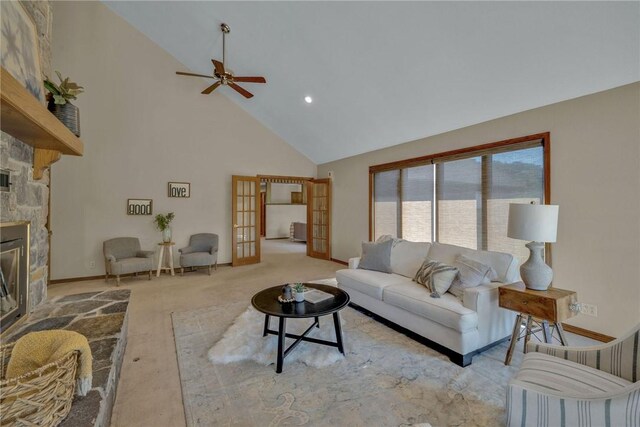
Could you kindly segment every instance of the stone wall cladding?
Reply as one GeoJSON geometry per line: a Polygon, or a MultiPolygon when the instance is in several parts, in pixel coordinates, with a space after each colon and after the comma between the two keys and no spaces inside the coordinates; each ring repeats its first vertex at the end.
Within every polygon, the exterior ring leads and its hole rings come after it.
{"type": "MultiPolygon", "coordinates": [[[[33,148],[5,133],[0,131],[0,168],[11,170],[12,191],[0,193],[0,222],[8,222],[26,220],[31,222],[30,257],[30,287],[29,292],[30,310],[45,300],[47,295],[48,267],[48,253],[49,249],[47,228],[49,193],[49,171],[46,171],[42,179],[33,181],[33,148]]],[[[39,38],[40,59],[43,76],[52,76],[51,60],[52,8],[49,0],[43,1],[25,1],[21,2],[35,22],[39,38]]]]}

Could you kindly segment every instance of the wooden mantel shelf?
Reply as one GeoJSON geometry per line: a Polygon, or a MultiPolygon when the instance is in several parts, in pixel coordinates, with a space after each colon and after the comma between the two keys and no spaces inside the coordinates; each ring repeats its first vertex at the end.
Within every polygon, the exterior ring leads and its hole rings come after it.
{"type": "Polygon", "coordinates": [[[2,131],[7,133],[27,144],[34,147],[34,179],[40,179],[45,169],[52,163],[58,160],[61,154],[81,156],[83,154],[84,146],[83,142],[77,137],[50,112],[7,71],[1,67],[1,80],[0,84],[1,108],[0,126],[2,131]]]}

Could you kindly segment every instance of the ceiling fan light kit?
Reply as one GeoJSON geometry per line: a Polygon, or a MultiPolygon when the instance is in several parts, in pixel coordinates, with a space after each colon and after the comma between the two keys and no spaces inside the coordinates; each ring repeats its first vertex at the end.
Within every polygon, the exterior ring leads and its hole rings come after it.
{"type": "Polygon", "coordinates": [[[266,79],[263,77],[239,77],[235,76],[225,68],[226,44],[226,35],[230,33],[230,26],[223,22],[220,26],[221,31],[223,35],[223,55],[222,62],[212,59],[211,60],[214,67],[213,76],[183,72],[178,71],[176,74],[180,75],[200,77],[211,78],[218,80],[203,90],[202,94],[209,94],[215,90],[221,85],[230,87],[247,99],[253,97],[253,94],[235,83],[237,82],[252,83],[266,83],[266,79]]]}

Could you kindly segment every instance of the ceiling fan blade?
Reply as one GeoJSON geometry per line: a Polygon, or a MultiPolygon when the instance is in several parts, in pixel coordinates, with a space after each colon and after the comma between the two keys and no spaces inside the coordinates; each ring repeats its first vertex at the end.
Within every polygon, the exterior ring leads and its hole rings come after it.
{"type": "Polygon", "coordinates": [[[234,75],[233,80],[236,82],[240,82],[259,83],[266,83],[266,79],[263,77],[235,77],[234,75]]]}
{"type": "Polygon", "coordinates": [[[221,83],[219,80],[212,85],[208,87],[200,93],[205,94],[209,94],[214,91],[217,87],[221,85],[221,83]]]}
{"type": "Polygon", "coordinates": [[[175,73],[179,75],[192,76],[210,78],[217,78],[214,76],[204,75],[191,73],[183,72],[179,72],[179,71],[175,73]]]}
{"type": "Polygon", "coordinates": [[[229,83],[228,85],[231,87],[246,98],[250,98],[254,95],[234,83],[229,83]]]}
{"type": "Polygon", "coordinates": [[[216,60],[212,59],[212,62],[214,65],[216,73],[217,73],[221,75],[225,74],[225,69],[223,63],[220,62],[216,60]]]}

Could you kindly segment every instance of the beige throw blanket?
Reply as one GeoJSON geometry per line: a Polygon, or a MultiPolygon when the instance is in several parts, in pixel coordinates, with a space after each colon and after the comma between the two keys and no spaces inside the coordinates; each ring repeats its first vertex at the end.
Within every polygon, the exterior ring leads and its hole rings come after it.
{"type": "Polygon", "coordinates": [[[27,334],[17,340],[11,354],[6,373],[7,379],[18,377],[48,364],[56,361],[73,351],[80,351],[76,385],[76,395],[85,396],[92,387],[92,358],[91,351],[86,337],[76,332],[63,330],[46,330],[48,331],[32,332],[27,334]]]}

